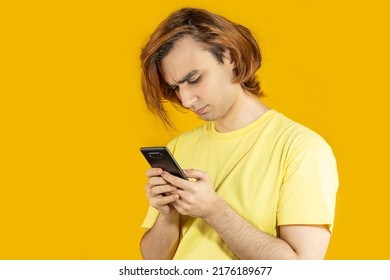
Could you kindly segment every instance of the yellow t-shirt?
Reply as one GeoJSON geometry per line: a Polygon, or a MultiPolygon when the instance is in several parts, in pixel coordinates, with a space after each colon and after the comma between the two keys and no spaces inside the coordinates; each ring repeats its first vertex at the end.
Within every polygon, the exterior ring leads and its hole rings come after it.
{"type": "MultiPolygon", "coordinates": [[[[327,224],[331,231],[333,226],[338,177],[335,159],[330,147],[321,136],[307,128],[291,120],[274,110],[269,110],[258,119],[244,128],[229,133],[220,133],[216,131],[213,122],[209,122],[172,140],[168,146],[178,162],[184,168],[194,168],[208,173],[217,193],[238,213],[255,227],[277,237],[277,226],[291,224],[327,224]]],[[[180,223],[180,242],[173,259],[237,259],[237,257],[213,229],[202,219],[182,215],[180,223]]],[[[142,227],[151,228],[158,216],[158,211],[150,206],[142,227]]]]}

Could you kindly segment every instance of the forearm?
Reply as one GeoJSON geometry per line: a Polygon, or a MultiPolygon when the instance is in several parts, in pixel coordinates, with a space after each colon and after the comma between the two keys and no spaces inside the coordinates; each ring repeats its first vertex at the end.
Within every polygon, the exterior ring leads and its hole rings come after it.
{"type": "Polygon", "coordinates": [[[179,229],[180,217],[177,212],[172,214],[166,215],[159,214],[159,215],[153,227],[146,232],[143,237],[140,245],[141,253],[144,259],[172,259],[177,247],[179,239],[179,229]]]}
{"type": "Polygon", "coordinates": [[[223,200],[219,199],[212,213],[206,217],[204,217],[205,221],[216,231],[229,247],[240,259],[297,259],[298,256],[288,243],[281,239],[264,232],[256,228],[248,222],[237,213],[223,200]]]}

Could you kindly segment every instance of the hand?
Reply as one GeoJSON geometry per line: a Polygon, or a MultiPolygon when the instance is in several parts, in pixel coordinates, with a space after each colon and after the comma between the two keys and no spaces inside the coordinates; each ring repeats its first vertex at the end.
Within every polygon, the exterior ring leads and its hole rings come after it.
{"type": "Polygon", "coordinates": [[[216,193],[207,173],[197,170],[192,169],[190,170],[183,170],[189,178],[197,179],[196,181],[186,180],[180,178],[172,175],[164,171],[162,177],[166,182],[173,186],[177,187],[177,190],[173,193],[179,195],[179,199],[174,200],[172,203],[173,206],[180,214],[204,218],[208,216],[213,210],[213,206],[220,198],[216,193]]]}
{"type": "Polygon", "coordinates": [[[149,178],[145,187],[146,191],[146,196],[149,201],[150,205],[157,209],[161,214],[166,215],[171,214],[174,212],[178,213],[175,208],[169,204],[179,199],[179,196],[176,192],[177,188],[173,186],[162,178],[163,171],[159,168],[151,168],[147,170],[146,175],[149,178]]]}

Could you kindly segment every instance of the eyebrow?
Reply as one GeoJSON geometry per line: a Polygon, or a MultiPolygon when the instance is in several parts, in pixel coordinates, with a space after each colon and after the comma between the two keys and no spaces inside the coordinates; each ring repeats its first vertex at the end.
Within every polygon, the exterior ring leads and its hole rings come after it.
{"type": "MultiPolygon", "coordinates": [[[[181,79],[177,82],[177,84],[181,84],[191,79],[194,75],[198,74],[199,71],[197,70],[192,70],[192,71],[188,73],[181,79]]],[[[168,84],[168,86],[172,88],[176,86],[168,84]]]]}

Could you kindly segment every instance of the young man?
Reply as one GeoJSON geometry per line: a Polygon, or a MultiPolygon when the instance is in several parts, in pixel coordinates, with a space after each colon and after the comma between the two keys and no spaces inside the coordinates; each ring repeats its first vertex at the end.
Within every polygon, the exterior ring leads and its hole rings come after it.
{"type": "Polygon", "coordinates": [[[146,190],[150,206],[143,225],[147,229],[141,241],[141,252],[145,259],[323,259],[329,242],[334,217],[335,200],[338,183],[336,164],[331,148],[319,135],[264,105],[259,99],[262,94],[255,74],[261,63],[260,51],[257,43],[249,30],[220,16],[201,9],[184,8],[173,13],[157,27],[141,54],[142,68],[142,86],[146,102],[150,110],[158,114],[165,123],[171,124],[162,102],[169,100],[191,110],[206,122],[201,126],[172,140],[168,146],[181,166],[192,168],[185,171],[190,180],[180,179],[160,169],[152,168],[146,172],[148,179],[146,190]]]}

